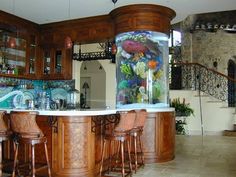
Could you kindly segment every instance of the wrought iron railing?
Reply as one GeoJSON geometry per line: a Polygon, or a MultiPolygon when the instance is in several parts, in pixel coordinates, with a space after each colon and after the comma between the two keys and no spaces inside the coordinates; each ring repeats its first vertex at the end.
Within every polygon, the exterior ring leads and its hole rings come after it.
{"type": "Polygon", "coordinates": [[[214,70],[197,63],[173,63],[175,64],[170,64],[171,69],[170,88],[173,89],[185,89],[198,90],[203,92],[209,95],[222,101],[228,102],[228,106],[230,107],[234,107],[235,105],[235,92],[236,80],[232,79],[225,75],[214,70]]]}

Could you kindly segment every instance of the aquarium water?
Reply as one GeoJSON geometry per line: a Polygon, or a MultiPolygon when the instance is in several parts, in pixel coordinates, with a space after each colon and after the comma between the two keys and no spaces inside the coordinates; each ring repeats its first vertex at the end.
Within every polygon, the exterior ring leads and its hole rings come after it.
{"type": "Polygon", "coordinates": [[[116,108],[152,108],[169,107],[169,97],[168,74],[168,36],[164,33],[149,31],[134,31],[120,34],[116,36],[116,44],[117,48],[116,59],[116,80],[117,84],[116,93],[116,108]]]}

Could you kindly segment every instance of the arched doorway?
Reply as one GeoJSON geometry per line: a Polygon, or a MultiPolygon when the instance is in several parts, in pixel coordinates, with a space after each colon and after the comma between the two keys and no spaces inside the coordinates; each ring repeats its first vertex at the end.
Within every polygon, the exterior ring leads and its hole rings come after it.
{"type": "MultiPolygon", "coordinates": [[[[236,102],[235,99],[236,101],[235,96],[235,83],[229,80],[228,83],[228,106],[231,107],[235,107],[236,103],[235,105],[236,102]]],[[[228,62],[228,77],[233,78],[231,79],[235,79],[236,72],[236,68],[235,63],[234,61],[230,59],[228,62]]]]}
{"type": "Polygon", "coordinates": [[[80,69],[80,93],[84,95],[83,96],[85,99],[85,108],[104,108],[106,105],[106,74],[104,69],[99,61],[83,61],[83,62],[80,69]]]}

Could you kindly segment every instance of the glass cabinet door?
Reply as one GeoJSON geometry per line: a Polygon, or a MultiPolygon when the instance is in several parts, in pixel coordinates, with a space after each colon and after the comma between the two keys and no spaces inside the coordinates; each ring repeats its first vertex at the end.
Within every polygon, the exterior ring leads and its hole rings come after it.
{"type": "Polygon", "coordinates": [[[50,74],[51,70],[50,68],[51,58],[50,51],[44,51],[44,67],[43,65],[44,70],[44,74],[50,74]]]}
{"type": "Polygon", "coordinates": [[[55,71],[58,75],[59,74],[62,72],[62,51],[60,50],[56,50],[55,55],[55,71]]]}
{"type": "Polygon", "coordinates": [[[0,59],[0,73],[7,74],[13,74],[17,75],[20,74],[20,75],[25,73],[26,57],[26,40],[17,36],[17,33],[12,33],[3,31],[1,32],[0,33],[0,59]]]}
{"type": "Polygon", "coordinates": [[[35,74],[35,69],[36,53],[36,39],[34,35],[31,35],[30,38],[30,52],[29,57],[30,55],[29,62],[29,74],[35,74]]]}

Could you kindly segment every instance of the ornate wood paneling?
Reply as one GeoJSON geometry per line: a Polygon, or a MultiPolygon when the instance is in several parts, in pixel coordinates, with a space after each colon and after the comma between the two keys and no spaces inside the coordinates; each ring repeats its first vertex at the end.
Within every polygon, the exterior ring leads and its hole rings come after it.
{"type": "Polygon", "coordinates": [[[26,37],[30,34],[39,34],[39,25],[30,21],[24,19],[11,14],[5,12],[0,10],[0,25],[1,23],[9,25],[12,29],[16,29],[18,34],[18,35],[22,37],[22,36],[26,37]]]}
{"type": "MultiPolygon", "coordinates": [[[[50,163],[52,163],[52,127],[49,126],[48,121],[48,116],[37,116],[37,118],[36,120],[38,125],[44,134],[47,138],[47,142],[48,154],[50,163]]],[[[46,163],[46,159],[45,155],[44,146],[43,144],[40,144],[35,146],[35,150],[36,154],[35,158],[37,163],[46,163]]]]}
{"type": "Polygon", "coordinates": [[[149,153],[152,158],[154,153],[155,155],[156,151],[156,133],[154,133],[156,129],[156,115],[154,114],[149,114],[144,127],[144,131],[143,134],[142,139],[144,146],[144,151],[146,156],[148,157],[149,153]]]}
{"type": "Polygon", "coordinates": [[[148,118],[144,128],[144,131],[142,139],[144,143],[144,147],[145,161],[146,163],[163,162],[169,161],[173,159],[174,159],[175,153],[175,121],[174,112],[162,112],[158,113],[153,113],[148,115],[148,118]]]}
{"type": "Polygon", "coordinates": [[[41,25],[42,40],[41,41],[42,43],[46,43],[48,42],[43,40],[45,39],[44,34],[46,35],[50,32],[53,36],[53,41],[54,45],[58,45],[56,44],[59,43],[63,42],[66,36],[71,36],[72,40],[78,43],[89,43],[103,41],[113,37],[114,35],[113,25],[111,19],[109,15],[100,15],[102,16],[91,17],[72,20],[71,20],[60,22],[41,25]]]}
{"type": "Polygon", "coordinates": [[[117,8],[110,12],[110,14],[113,20],[114,24],[115,35],[124,32],[139,30],[148,30],[161,32],[169,34],[170,27],[170,23],[171,19],[175,16],[175,12],[173,10],[163,6],[147,4],[139,4],[135,5],[130,5],[117,8]]]}
{"type": "Polygon", "coordinates": [[[75,117],[71,118],[67,117],[58,117],[58,132],[57,139],[54,139],[54,144],[58,144],[54,149],[57,154],[55,152],[54,154],[57,165],[54,165],[53,174],[58,177],[69,176],[74,177],[72,176],[94,177],[95,158],[95,154],[94,149],[95,148],[94,141],[94,135],[91,131],[91,117],[75,117]]]}
{"type": "MultiPolygon", "coordinates": [[[[76,177],[80,176],[87,177],[93,177],[97,176],[100,165],[102,145],[104,127],[103,125],[97,126],[95,132],[90,131],[93,123],[91,116],[81,117],[56,117],[55,128],[50,127],[48,123],[48,116],[38,116],[36,121],[47,137],[48,143],[48,149],[50,161],[52,168],[53,177],[76,177]]],[[[173,160],[175,153],[175,121],[174,112],[162,112],[158,113],[149,113],[144,129],[142,138],[144,146],[145,163],[162,162],[173,160]]],[[[40,162],[45,163],[44,152],[43,146],[36,145],[36,162],[40,162]]],[[[29,150],[27,146],[21,147],[20,154],[21,154],[20,159],[24,161],[28,159],[29,150]]],[[[13,147],[9,150],[9,146],[5,146],[4,151],[5,157],[10,155],[13,159],[13,147]]],[[[115,126],[111,123],[105,127],[107,132],[115,126]]],[[[117,146],[117,144],[112,144],[112,154],[114,153],[117,146]]],[[[107,150],[105,157],[108,158],[108,152],[107,150]]]]}

